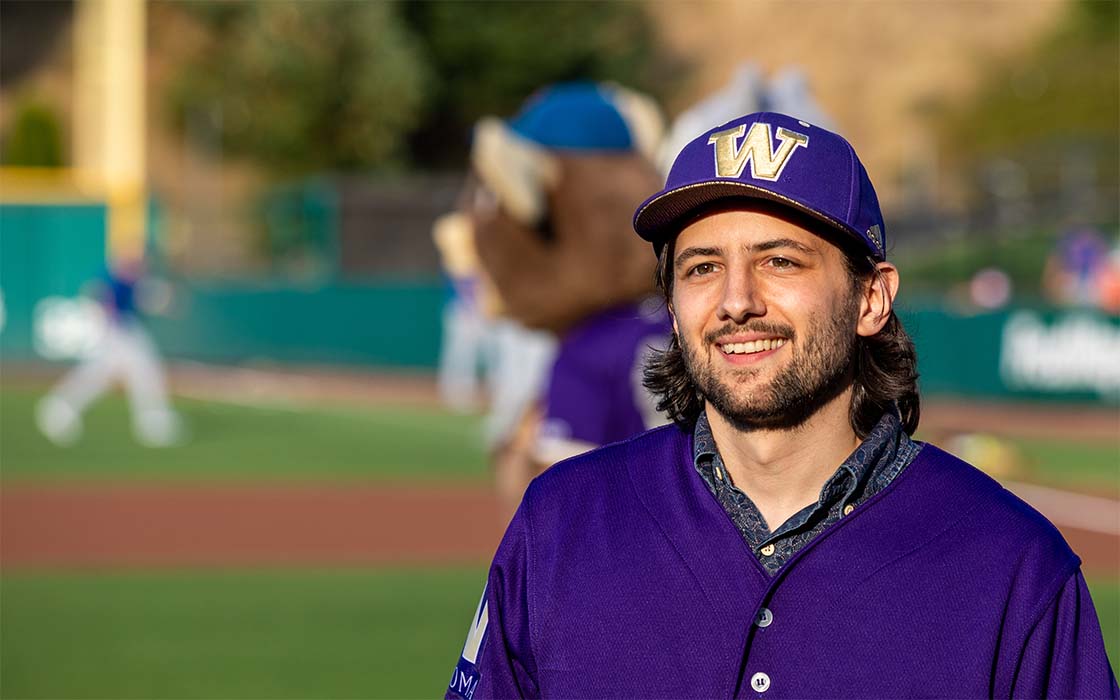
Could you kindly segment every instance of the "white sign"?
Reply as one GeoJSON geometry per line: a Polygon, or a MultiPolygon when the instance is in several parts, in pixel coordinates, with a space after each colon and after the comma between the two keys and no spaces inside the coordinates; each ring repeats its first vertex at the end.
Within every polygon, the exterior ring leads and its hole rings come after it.
{"type": "Polygon", "coordinates": [[[1035,312],[1020,311],[1010,317],[1003,328],[1000,363],[1001,378],[1009,388],[1052,392],[1091,391],[1107,398],[1120,399],[1120,327],[1099,316],[1076,313],[1060,317],[1050,326],[1035,312]]]}

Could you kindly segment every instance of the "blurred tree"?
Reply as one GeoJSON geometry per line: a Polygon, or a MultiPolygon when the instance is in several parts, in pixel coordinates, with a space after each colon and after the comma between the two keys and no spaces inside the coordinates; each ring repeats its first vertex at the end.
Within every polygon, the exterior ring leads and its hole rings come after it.
{"type": "Polygon", "coordinates": [[[514,1],[474,2],[435,0],[408,4],[403,15],[424,45],[435,72],[434,98],[424,121],[411,133],[412,152],[423,166],[460,165],[465,157],[472,124],[486,114],[510,115],[533,91],[549,83],[568,80],[614,81],[662,98],[678,87],[686,72],[683,64],[658,46],[652,25],[639,2],[522,2],[514,1]]]}
{"type": "Polygon", "coordinates": [[[250,2],[202,2],[177,5],[201,24],[209,35],[203,46],[183,63],[169,89],[170,105],[180,128],[211,133],[227,154],[240,155],[290,176],[319,171],[353,171],[405,165],[433,168],[463,166],[472,125],[483,114],[509,115],[533,90],[552,82],[577,79],[612,80],[662,97],[682,79],[683,67],[658,49],[652,26],[640,4],[628,2],[468,2],[445,0],[410,3],[321,0],[310,2],[257,0],[250,2]]]}
{"type": "Polygon", "coordinates": [[[33,167],[61,167],[64,163],[61,129],[59,119],[54,110],[42,103],[32,99],[25,99],[17,105],[14,118],[3,140],[2,161],[5,165],[33,167]]]}
{"type": "Polygon", "coordinates": [[[3,0],[0,4],[0,85],[7,89],[32,73],[36,68],[49,60],[57,44],[68,37],[67,29],[73,13],[73,0],[53,0],[47,3],[40,0],[3,0]]]}
{"type": "Polygon", "coordinates": [[[183,3],[182,10],[193,15],[210,33],[204,47],[183,65],[169,86],[170,105],[178,126],[192,130],[201,119],[227,154],[243,156],[282,174],[295,175],[321,171],[347,171],[401,163],[405,154],[404,134],[415,125],[425,102],[429,72],[421,46],[400,19],[396,3],[322,0],[314,2],[183,3]]]}

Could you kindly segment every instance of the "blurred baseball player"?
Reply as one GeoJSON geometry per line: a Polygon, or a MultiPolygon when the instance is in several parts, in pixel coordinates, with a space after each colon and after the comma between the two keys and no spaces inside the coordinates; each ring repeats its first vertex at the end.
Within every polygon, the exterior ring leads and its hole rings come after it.
{"type": "Polygon", "coordinates": [[[102,335],[94,348],[37,404],[36,421],[41,432],[56,445],[71,445],[80,438],[83,430],[82,416],[87,407],[111,387],[116,379],[123,383],[129,400],[134,437],[142,444],[152,447],[171,446],[183,438],[182,421],[169,403],[162,363],[154,342],[141,324],[138,309],[143,288],[143,262],[139,259],[119,261],[97,285],[105,322],[102,335]]]}
{"type": "Polygon", "coordinates": [[[911,440],[920,418],[915,350],[893,310],[900,272],[886,259],[886,232],[873,186],[850,144],[836,134],[778,113],[753,113],[708,130],[687,144],[676,159],[664,187],[638,208],[633,226],[658,254],[660,281],[673,316],[674,342],[648,365],[647,382],[676,423],[557,464],[531,483],[493,561],[486,589],[447,692],[450,697],[892,697],[1118,697],[1099,626],[1077,557],[1049,522],[986,475],[935,446],[911,440]]]}

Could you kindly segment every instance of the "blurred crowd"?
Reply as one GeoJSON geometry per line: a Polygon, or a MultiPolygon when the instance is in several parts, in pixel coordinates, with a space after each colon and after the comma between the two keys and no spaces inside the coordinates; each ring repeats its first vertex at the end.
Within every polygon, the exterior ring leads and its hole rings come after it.
{"type": "Polygon", "coordinates": [[[1049,299],[1057,305],[1100,309],[1112,314],[1120,314],[1120,241],[1109,241],[1099,229],[1091,226],[1075,226],[1064,231],[1046,262],[1043,283],[1049,299]]]}

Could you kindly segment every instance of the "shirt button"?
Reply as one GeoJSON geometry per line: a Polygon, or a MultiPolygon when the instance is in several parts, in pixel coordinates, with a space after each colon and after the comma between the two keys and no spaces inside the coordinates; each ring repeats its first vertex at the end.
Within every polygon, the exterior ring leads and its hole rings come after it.
{"type": "Polygon", "coordinates": [[[848,515],[854,510],[854,506],[850,504],[844,507],[843,511],[843,515],[848,515]]]}
{"type": "Polygon", "coordinates": [[[770,679],[768,675],[761,672],[753,674],[751,681],[751,687],[756,691],[761,693],[767,691],[770,686],[770,679]]]}
{"type": "Polygon", "coordinates": [[[773,621],[774,617],[771,611],[767,608],[764,607],[759,610],[754,623],[760,628],[767,628],[773,621]]]}
{"type": "Polygon", "coordinates": [[[767,544],[760,549],[760,553],[764,556],[770,556],[774,554],[775,548],[773,544],[767,544]]]}

